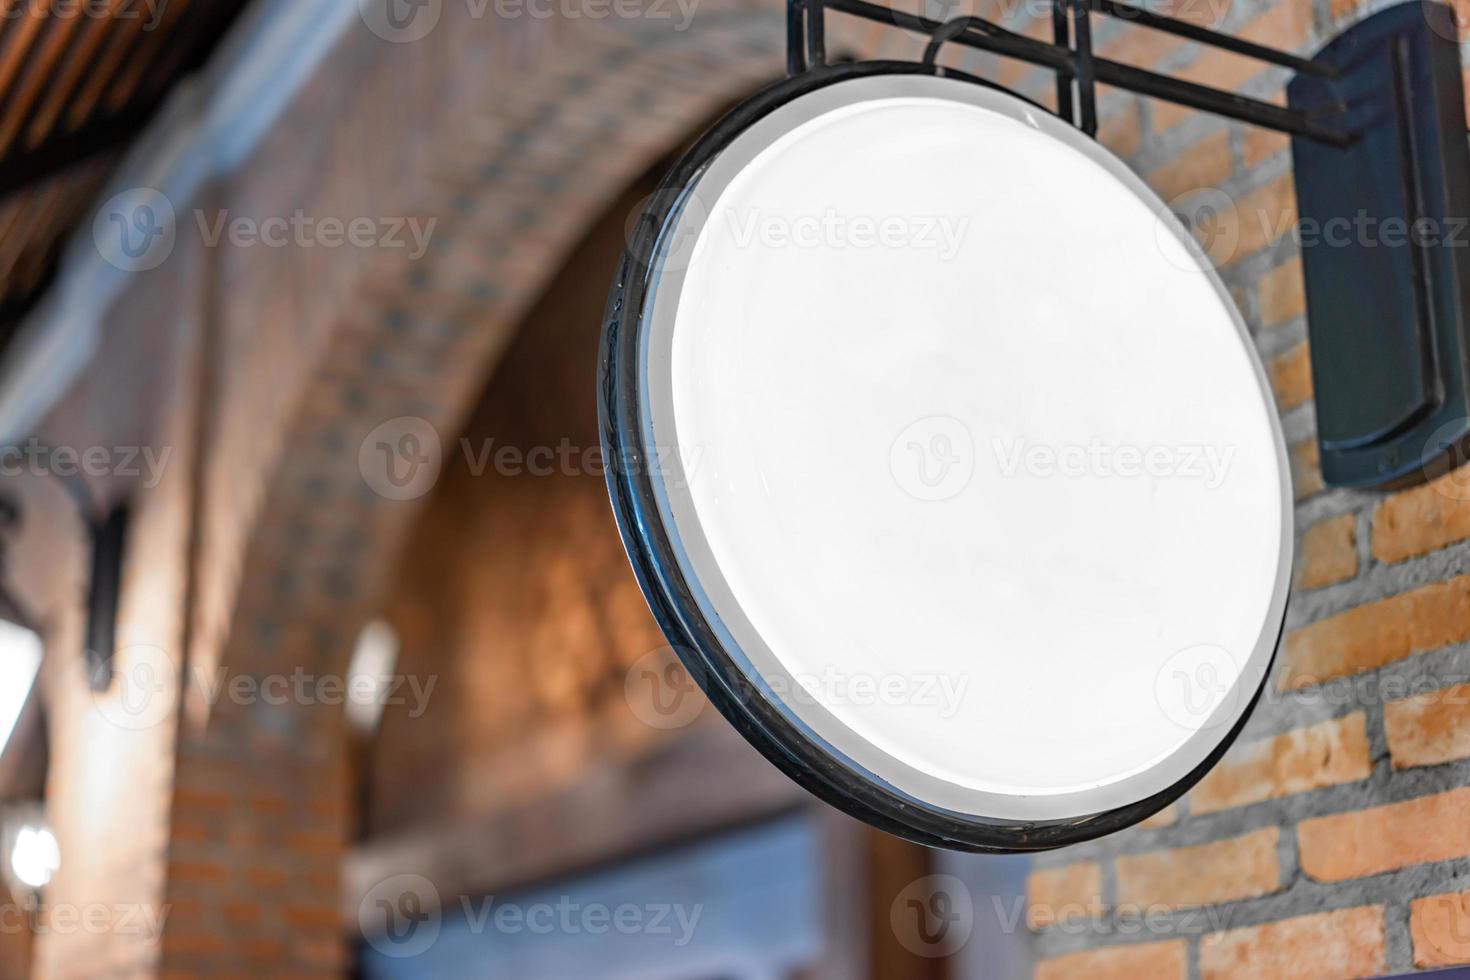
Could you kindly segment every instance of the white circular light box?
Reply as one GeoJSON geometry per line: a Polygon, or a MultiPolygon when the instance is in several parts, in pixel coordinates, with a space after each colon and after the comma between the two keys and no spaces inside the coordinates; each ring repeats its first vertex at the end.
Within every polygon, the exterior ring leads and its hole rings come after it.
{"type": "Polygon", "coordinates": [[[711,700],[765,756],[820,797],[877,826],[927,844],[973,850],[1032,850],[1071,843],[1136,823],[1185,791],[1224,752],[1258,694],[1281,633],[1291,564],[1290,497],[1283,442],[1264,373],[1228,294],[1175,217],[1122,163],[1062,121],[1024,100],[975,82],[895,63],[843,67],[791,79],[734,110],[681,161],[634,231],[608,308],[600,394],[613,504],[640,581],[665,632],[711,700]]]}

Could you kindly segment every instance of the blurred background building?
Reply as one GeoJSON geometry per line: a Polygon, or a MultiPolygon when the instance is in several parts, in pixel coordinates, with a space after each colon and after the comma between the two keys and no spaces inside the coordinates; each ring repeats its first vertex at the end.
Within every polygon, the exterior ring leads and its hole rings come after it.
{"type": "MultiPolygon", "coordinates": [[[[0,977],[372,976],[754,980],[844,978],[1352,976],[1470,962],[1470,709],[1449,694],[1470,678],[1470,505],[1456,477],[1393,496],[1324,491],[1316,474],[1300,268],[1285,139],[1105,90],[1101,138],[1202,229],[1266,356],[1297,466],[1301,570],[1278,681],[1239,749],[1188,799],[1130,833],[1039,860],[935,854],[866,829],[809,798],[755,754],[702,700],[664,646],[626,565],[604,494],[594,398],[598,322],[624,231],[671,158],[725,108],[782,75],[785,29],[777,3],[681,0],[0,0],[0,534],[6,602],[0,613],[0,825],[4,877],[0,977]]],[[[1350,0],[1169,0],[1160,10],[1302,52],[1369,11],[1350,0]]],[[[1104,56],[1279,100],[1282,72],[1113,23],[1097,32],[1104,56]]],[[[923,41],[890,29],[835,23],[829,47],[855,56],[918,57],[923,41]]],[[[930,13],[982,12],[1038,37],[1050,29],[1042,0],[947,1],[930,13]]],[[[955,51],[956,63],[1046,103],[1051,80],[1025,67],[955,51]]]]}

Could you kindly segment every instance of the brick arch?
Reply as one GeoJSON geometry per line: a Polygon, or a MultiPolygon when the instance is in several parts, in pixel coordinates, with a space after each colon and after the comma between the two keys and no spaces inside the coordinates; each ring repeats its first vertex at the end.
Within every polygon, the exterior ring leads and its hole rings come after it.
{"type": "MultiPolygon", "coordinates": [[[[214,449],[206,466],[203,557],[188,658],[192,677],[341,677],[357,630],[379,602],[396,554],[424,500],[390,501],[370,488],[359,466],[359,446],[380,423],[406,415],[424,420],[450,441],[524,312],[587,226],[638,174],[683,142],[719,108],[780,74],[784,25],[774,11],[705,6],[685,31],[651,34],[637,24],[528,26],[514,45],[483,43],[516,62],[513,83],[471,107],[433,72],[471,71],[466,42],[456,38],[458,62],[439,53],[350,36],[324,71],[346,76],[314,78],[283,127],[309,133],[325,104],[339,121],[334,132],[309,144],[305,162],[298,143],[215,193],[235,202],[269,198],[272,167],[341,167],[382,140],[372,121],[413,116],[413,100],[430,91],[450,107],[429,148],[400,156],[380,186],[318,188],[298,171],[296,185],[329,202],[328,214],[403,214],[436,221],[430,251],[417,262],[397,254],[348,269],[316,264],[314,256],[284,257],[271,269],[236,267],[223,255],[205,291],[222,319],[242,317],[231,293],[253,274],[279,291],[282,279],[332,302],[301,301],[296,336],[280,340],[304,355],[290,368],[264,356],[222,375],[209,425],[214,449]]],[[[249,962],[273,970],[338,972],[346,964],[338,904],[338,868],[353,823],[340,708],[329,704],[207,702],[196,683],[185,693],[167,857],[166,899],[175,912],[164,933],[162,968],[200,974],[249,962]]],[[[265,317],[285,301],[265,294],[253,298],[253,314],[265,317]]],[[[439,32],[484,31],[484,25],[449,23],[439,32]]],[[[234,327],[226,322],[219,355],[227,356],[234,327]]]]}

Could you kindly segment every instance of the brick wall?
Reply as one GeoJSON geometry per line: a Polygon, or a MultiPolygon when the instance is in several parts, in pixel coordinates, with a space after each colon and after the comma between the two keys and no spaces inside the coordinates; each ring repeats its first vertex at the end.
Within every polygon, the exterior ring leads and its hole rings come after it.
{"type": "MultiPolygon", "coordinates": [[[[1470,690],[1470,468],[1414,489],[1391,494],[1325,490],[1317,470],[1300,254],[1290,235],[1295,208],[1286,138],[1113,92],[1104,97],[1101,137],[1185,215],[1224,204],[1211,253],[1243,311],[1268,369],[1290,446],[1296,495],[1298,559],[1286,634],[1267,693],[1235,748],[1186,798],[1140,827],[1093,844],[1039,857],[1028,886],[1039,977],[1334,977],[1379,974],[1470,962],[1470,690]]],[[[1228,55],[1128,30],[1100,39],[1108,56],[1159,67],[1189,79],[1280,102],[1286,75],[1228,55]]],[[[1308,53],[1368,10],[1342,2],[1232,0],[1213,7],[1214,25],[1265,43],[1308,53]]],[[[1044,96],[1039,75],[1019,80],[1044,96]]]]}
{"type": "MultiPolygon", "coordinates": [[[[118,931],[43,934],[35,947],[36,976],[187,976],[234,972],[338,976],[348,960],[340,903],[342,859],[358,822],[340,714],[321,705],[212,704],[190,681],[218,670],[254,679],[299,668],[341,674],[357,629],[383,600],[401,547],[444,546],[466,563],[516,519],[474,508],[479,483],[412,532],[426,501],[388,501],[365,487],[357,449],[377,424],[411,414],[438,428],[451,448],[515,331],[582,234],[621,192],[717,110],[779,73],[783,29],[776,5],[708,2],[684,32],[633,22],[456,21],[468,8],[445,3],[445,20],[427,40],[395,46],[356,25],[292,103],[265,147],[198,201],[174,202],[184,220],[173,257],[137,279],[108,315],[102,353],[40,433],[55,444],[172,446],[167,480],[153,488],[106,484],[106,499],[132,495],[138,509],[124,592],[119,669],[126,676],[158,653],[164,712],[142,727],[87,691],[78,672],[80,541],[66,501],[46,486],[27,486],[29,597],[46,610],[50,656],[43,679],[52,755],[47,794],[65,858],[48,901],[169,908],[161,942],[118,931]],[[440,223],[423,261],[349,251],[204,248],[193,228],[193,206],[264,218],[302,208],[327,217],[417,215],[440,223]],[[483,521],[455,540],[459,517],[483,521]]],[[[1288,639],[1268,698],[1236,751],[1183,802],[1131,832],[1037,861],[1029,920],[1046,976],[1341,975],[1470,960],[1470,652],[1470,494],[1455,477],[1392,496],[1324,491],[1316,474],[1299,258],[1283,237],[1292,215],[1289,163],[1282,138],[1106,90],[1100,136],[1183,210],[1218,189],[1232,202],[1214,252],[1267,360],[1292,447],[1301,552],[1288,639]]],[[[595,478],[576,486],[497,489],[513,514],[546,522],[561,501],[575,526],[525,549],[538,583],[489,564],[449,606],[408,589],[405,637],[462,689],[441,689],[443,714],[400,741],[376,775],[375,830],[414,830],[405,794],[421,793],[450,815],[474,813],[491,797],[546,790],[546,775],[512,767],[522,747],[473,691],[520,677],[531,707],[514,724],[541,725],[556,713],[595,712],[631,651],[597,646],[602,617],[620,618],[619,638],[648,635],[631,591],[584,596],[576,588],[620,562],[607,523],[595,552],[568,560],[555,544],[606,513],[595,478]],[[474,606],[494,588],[521,596],[525,622],[550,615],[567,634],[514,632],[522,659],[478,659],[484,632],[505,626],[474,606]],[[524,657],[586,641],[595,653],[524,680],[524,657]],[[413,632],[414,601],[430,602],[439,631],[413,632]],[[450,744],[463,751],[438,771],[423,772],[424,760],[450,744]]],[[[1282,46],[1307,50],[1359,12],[1338,1],[1176,0],[1176,13],[1282,46]]],[[[1283,74],[1115,24],[1099,26],[1099,46],[1109,56],[1279,100],[1283,74]]],[[[833,49],[913,59],[921,45],[897,31],[854,25],[832,33],[833,49]]],[[[1049,101],[1044,74],[953,50],[956,62],[1049,101]]],[[[608,747],[586,728],[560,778],[569,787],[608,747]]],[[[1040,36],[1046,28],[1012,4],[1012,26],[1040,36]]],[[[625,783],[601,784],[606,793],[636,796],[625,783]]],[[[594,806],[578,830],[598,833],[594,806]]],[[[717,755],[686,755],[688,771],[717,755]]]]}

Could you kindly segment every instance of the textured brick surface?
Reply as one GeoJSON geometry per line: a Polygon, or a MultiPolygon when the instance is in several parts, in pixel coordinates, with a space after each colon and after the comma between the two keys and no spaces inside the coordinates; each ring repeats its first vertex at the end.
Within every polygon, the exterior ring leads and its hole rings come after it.
{"type": "Polygon", "coordinates": [[[1470,638],[1470,575],[1438,582],[1389,598],[1361,605],[1288,634],[1284,646],[1280,688],[1290,690],[1385,666],[1406,657],[1470,638]]]}
{"type": "Polygon", "coordinates": [[[1300,258],[1293,258],[1262,275],[1257,283],[1257,292],[1261,327],[1275,327],[1304,314],[1306,310],[1302,263],[1300,258]]]}
{"type": "Polygon", "coordinates": [[[1244,836],[1195,846],[1119,857],[1116,862],[1118,902],[1143,907],[1153,905],[1186,906],[1228,902],[1265,895],[1280,888],[1280,871],[1276,849],[1279,832],[1274,828],[1266,828],[1244,836]]]}
{"type": "Polygon", "coordinates": [[[1216,186],[1229,175],[1228,133],[1221,131],[1203,139],[1183,151],[1171,162],[1148,173],[1147,179],[1161,197],[1168,201],[1190,192],[1216,186]]]}
{"type": "Polygon", "coordinates": [[[1035,929],[1039,925],[1060,922],[1092,915],[1101,903],[1101,868],[1096,862],[1082,862],[1059,868],[1034,871],[1027,878],[1028,925],[1035,929]]]}
{"type": "Polygon", "coordinates": [[[1372,771],[1363,713],[1359,713],[1233,748],[1190,794],[1190,812],[1199,815],[1367,778],[1372,771]]]}
{"type": "Polygon", "coordinates": [[[1300,540],[1295,585],[1299,589],[1317,589],[1353,577],[1359,568],[1356,538],[1357,519],[1355,515],[1347,514],[1318,523],[1305,531],[1300,540]]]}
{"type": "Polygon", "coordinates": [[[1447,966],[1470,963],[1470,891],[1430,896],[1413,901],[1410,906],[1410,925],[1415,966],[1423,968],[1447,966]]]}
{"type": "Polygon", "coordinates": [[[1412,697],[1386,703],[1384,707],[1384,723],[1388,744],[1394,767],[1399,769],[1443,763],[1470,758],[1470,684],[1461,684],[1412,697]]]}
{"type": "Polygon", "coordinates": [[[1207,937],[1200,944],[1200,980],[1255,977],[1277,980],[1338,980],[1342,978],[1376,976],[1384,971],[1386,961],[1383,909],[1369,906],[1299,917],[1207,937]]]}
{"type": "Polygon", "coordinates": [[[1124,947],[1107,948],[1044,960],[1036,968],[1036,980],[1071,980],[1085,976],[1091,980],[1138,980],[1145,977],[1155,980],[1184,980],[1187,974],[1187,951],[1184,941],[1169,941],[1124,947]]]}
{"type": "Polygon", "coordinates": [[[1302,872],[1319,881],[1343,881],[1417,864],[1470,856],[1470,787],[1372,808],[1303,820],[1297,828],[1302,872]]]}
{"type": "Polygon", "coordinates": [[[1312,390],[1311,367],[1306,344],[1299,344],[1286,353],[1271,360],[1266,367],[1280,410],[1286,411],[1301,405],[1311,398],[1312,390]]]}
{"type": "Polygon", "coordinates": [[[1438,549],[1470,537],[1470,468],[1461,468],[1421,486],[1391,495],[1376,506],[1373,513],[1372,552],[1376,559],[1386,562],[1397,562],[1438,549]]]}

